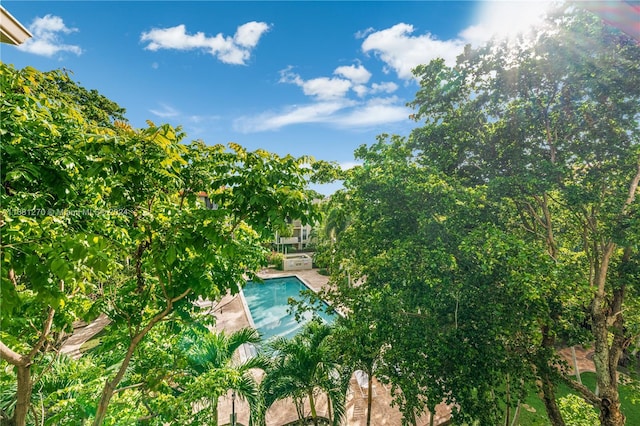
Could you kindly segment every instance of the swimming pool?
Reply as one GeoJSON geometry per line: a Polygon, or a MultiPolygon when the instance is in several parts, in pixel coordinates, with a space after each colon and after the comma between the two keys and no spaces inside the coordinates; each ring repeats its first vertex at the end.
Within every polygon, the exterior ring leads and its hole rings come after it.
{"type": "MultiPolygon", "coordinates": [[[[301,299],[300,291],[310,289],[302,281],[295,276],[265,279],[263,283],[248,281],[242,291],[253,324],[265,341],[277,336],[289,338],[295,335],[305,323],[311,319],[313,313],[309,312],[302,313],[302,321],[297,322],[293,313],[287,313],[290,308],[288,302],[289,298],[301,299]]],[[[317,314],[327,323],[333,323],[336,314],[330,314],[322,311],[317,314]]]]}

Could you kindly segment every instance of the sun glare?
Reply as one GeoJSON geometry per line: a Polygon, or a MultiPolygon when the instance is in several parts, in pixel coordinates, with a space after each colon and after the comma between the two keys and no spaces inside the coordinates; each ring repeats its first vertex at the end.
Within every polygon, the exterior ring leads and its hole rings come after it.
{"type": "Polygon", "coordinates": [[[512,38],[521,33],[527,33],[529,29],[542,21],[545,13],[553,3],[549,1],[519,1],[511,0],[509,1],[486,1],[479,3],[479,7],[476,20],[479,24],[469,29],[464,35],[473,41],[480,42],[485,41],[492,37],[496,36],[502,38],[512,38]]]}

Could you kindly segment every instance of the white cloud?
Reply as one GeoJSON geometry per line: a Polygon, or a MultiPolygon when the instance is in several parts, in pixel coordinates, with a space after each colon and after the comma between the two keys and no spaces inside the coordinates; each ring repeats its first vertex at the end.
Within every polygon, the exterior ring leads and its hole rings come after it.
{"type": "Polygon", "coordinates": [[[270,130],[276,130],[289,125],[305,123],[312,123],[325,122],[329,121],[332,115],[348,106],[351,102],[343,100],[339,101],[327,102],[320,102],[299,106],[286,107],[282,112],[267,112],[254,117],[241,117],[235,120],[234,125],[235,130],[245,133],[249,133],[270,130]]]}
{"type": "Polygon", "coordinates": [[[364,97],[368,92],[369,94],[370,90],[367,86],[362,84],[360,84],[353,86],[352,89],[359,97],[364,97]]]}
{"type": "Polygon", "coordinates": [[[163,108],[160,110],[156,109],[152,109],[148,111],[159,117],[164,118],[178,117],[181,113],[177,110],[171,106],[163,103],[159,105],[163,108]]]}
{"type": "Polygon", "coordinates": [[[409,80],[412,76],[411,70],[418,65],[427,63],[436,58],[444,58],[447,63],[451,65],[455,64],[455,59],[464,46],[464,42],[460,40],[439,40],[428,34],[413,36],[414,26],[403,23],[399,23],[390,28],[375,32],[368,35],[362,44],[362,50],[366,53],[372,52],[380,58],[383,62],[397,73],[400,78],[409,80]]]}
{"type": "Polygon", "coordinates": [[[541,22],[545,12],[551,4],[548,0],[539,0],[537,1],[517,1],[507,2],[489,1],[481,3],[481,7],[478,14],[478,23],[467,28],[460,33],[460,37],[466,42],[477,46],[485,43],[490,40],[493,36],[502,37],[512,37],[518,33],[525,32],[535,25],[541,22]]]}
{"type": "MultiPolygon", "coordinates": [[[[322,76],[306,80],[290,66],[280,72],[280,82],[295,85],[301,88],[303,93],[310,98],[310,102],[303,105],[292,105],[253,116],[244,116],[235,120],[234,129],[245,133],[279,129],[289,125],[308,123],[319,123],[342,128],[367,128],[394,123],[408,122],[412,110],[405,106],[405,101],[396,96],[388,96],[399,89],[398,83],[391,81],[379,81],[371,83],[372,73],[359,63],[336,67],[331,76],[322,76]]],[[[399,78],[408,82],[413,80],[412,69],[421,64],[426,64],[436,58],[443,58],[448,65],[453,65],[467,43],[483,44],[491,34],[509,36],[513,28],[522,30],[535,21],[532,16],[541,16],[535,10],[521,7],[523,2],[514,7],[503,2],[484,2],[479,5],[485,11],[479,14],[478,23],[461,31],[457,37],[445,40],[438,39],[429,33],[418,33],[411,24],[399,23],[389,28],[377,31],[370,28],[357,33],[355,37],[363,39],[361,47],[363,52],[373,54],[383,62],[382,72],[388,73],[395,72],[399,78]],[[514,12],[508,12],[500,9],[507,6],[514,12]],[[524,13],[531,16],[520,16],[524,13]]]]}
{"type": "Polygon", "coordinates": [[[347,113],[335,118],[333,122],[341,126],[348,127],[364,127],[392,123],[407,120],[411,110],[405,106],[399,104],[399,100],[396,96],[388,98],[374,98],[368,101],[366,104],[352,110],[347,113]]]}
{"type": "Polygon", "coordinates": [[[336,118],[333,122],[344,127],[362,127],[375,126],[408,120],[409,115],[411,112],[407,107],[396,105],[377,105],[373,104],[351,111],[350,113],[336,118]]]}
{"type": "Polygon", "coordinates": [[[374,83],[369,86],[363,84],[370,80],[371,74],[362,64],[337,67],[332,73],[346,78],[330,77],[319,77],[306,80],[292,70],[292,66],[280,71],[280,82],[295,85],[301,88],[304,94],[313,100],[307,104],[284,107],[279,111],[270,111],[250,117],[246,116],[236,119],[234,123],[235,130],[245,133],[279,129],[289,125],[307,123],[323,123],[338,127],[351,127],[356,128],[408,120],[410,112],[397,97],[380,98],[376,97],[366,99],[366,96],[382,93],[391,93],[398,89],[397,83],[389,82],[374,83]],[[357,101],[348,95],[352,92],[357,96],[357,101]]]}
{"type": "Polygon", "coordinates": [[[41,37],[53,32],[62,32],[67,34],[72,32],[77,31],[77,29],[69,28],[65,25],[61,17],[55,16],[49,14],[42,18],[35,18],[30,28],[34,36],[41,37]]]}
{"type": "Polygon", "coordinates": [[[364,163],[358,162],[350,161],[348,162],[343,162],[339,163],[340,168],[343,170],[348,170],[353,168],[357,166],[360,166],[364,163]]]}
{"type": "Polygon", "coordinates": [[[188,50],[201,49],[214,56],[224,63],[231,64],[244,65],[250,57],[252,50],[258,43],[261,37],[270,27],[267,23],[251,21],[238,27],[234,36],[225,36],[220,33],[213,37],[208,37],[202,32],[187,34],[185,25],[181,24],[174,27],[164,28],[156,28],[141,34],[141,41],[148,43],[145,49],[155,51],[162,49],[188,50]]]}
{"type": "Polygon", "coordinates": [[[79,46],[75,45],[64,44],[61,39],[61,34],[70,34],[79,30],[75,28],[70,28],[65,25],[63,19],[60,17],[49,14],[43,17],[35,18],[29,28],[34,37],[27,40],[21,45],[17,46],[18,49],[29,53],[44,56],[51,57],[60,52],[69,52],[78,55],[82,54],[82,50],[79,46]]]}
{"type": "Polygon", "coordinates": [[[184,114],[179,110],[172,106],[166,103],[160,102],[159,107],[161,108],[151,109],[148,111],[159,117],[164,118],[173,118],[180,117],[181,120],[186,121],[193,124],[206,123],[216,121],[221,119],[221,116],[217,115],[202,115],[196,114],[190,115],[184,114]]]}
{"type": "Polygon", "coordinates": [[[195,124],[211,122],[220,120],[222,117],[219,115],[192,115],[185,118],[190,122],[195,124]]]}
{"type": "Polygon", "coordinates": [[[239,26],[234,37],[236,44],[249,48],[255,47],[258,43],[263,33],[267,32],[270,28],[268,24],[261,22],[252,21],[245,24],[239,26]]]}
{"type": "Polygon", "coordinates": [[[299,106],[288,107],[278,112],[269,112],[250,117],[246,116],[236,119],[234,123],[234,130],[244,133],[249,133],[272,130],[277,130],[288,125],[316,123],[323,123],[343,128],[358,128],[375,126],[385,124],[407,121],[411,110],[404,106],[396,96],[389,98],[373,98],[366,102],[359,102],[346,99],[328,102],[323,101],[299,106]]]}
{"type": "Polygon", "coordinates": [[[304,81],[298,74],[292,72],[290,67],[281,71],[280,82],[294,84],[302,88],[305,95],[314,97],[320,100],[327,100],[343,98],[352,86],[352,83],[348,80],[337,78],[320,77],[304,81]]]}
{"type": "Polygon", "coordinates": [[[358,96],[362,98],[368,95],[372,95],[380,93],[391,93],[395,92],[398,88],[398,84],[391,82],[384,82],[380,83],[374,83],[369,87],[361,84],[353,86],[352,89],[358,96]]]}
{"type": "Polygon", "coordinates": [[[383,93],[391,93],[398,89],[398,85],[392,82],[374,83],[369,88],[365,85],[371,79],[371,74],[363,65],[342,66],[335,69],[333,73],[345,78],[327,77],[321,77],[305,80],[298,74],[292,71],[292,66],[280,71],[280,82],[285,83],[294,84],[302,88],[305,95],[314,97],[319,100],[328,100],[342,98],[346,96],[351,89],[357,96],[362,98],[368,94],[383,93]]]}
{"type": "Polygon", "coordinates": [[[160,29],[155,28],[141,35],[141,41],[147,41],[151,42],[145,48],[153,51],[161,49],[174,49],[183,50],[202,47],[203,48],[208,46],[207,39],[204,33],[200,32],[194,35],[186,35],[186,26],[182,24],[177,26],[168,28],[160,29]]]}
{"type": "Polygon", "coordinates": [[[366,37],[369,34],[375,31],[376,30],[372,27],[366,28],[368,29],[357,31],[354,35],[356,39],[362,39],[366,37]]]}
{"type": "Polygon", "coordinates": [[[371,93],[391,93],[395,92],[398,88],[397,84],[393,82],[384,82],[382,83],[373,83],[371,87],[371,93]]]}
{"type": "Polygon", "coordinates": [[[432,59],[441,58],[450,66],[455,65],[456,58],[462,51],[466,44],[477,46],[484,44],[493,36],[504,38],[512,37],[518,33],[526,32],[533,26],[541,22],[545,12],[551,4],[551,0],[540,0],[536,1],[486,1],[478,3],[477,23],[461,31],[457,37],[445,40],[440,40],[428,33],[416,35],[413,25],[405,23],[399,23],[389,28],[377,31],[367,31],[355,37],[366,35],[361,47],[364,53],[372,53],[385,63],[383,71],[388,72],[392,69],[401,79],[408,80],[412,78],[411,70],[418,65],[429,63],[432,59]]]}
{"type": "Polygon", "coordinates": [[[356,84],[366,84],[371,77],[371,73],[367,69],[361,65],[356,66],[352,65],[350,66],[343,66],[339,67],[334,70],[334,74],[339,75],[346,78],[356,84]]]}
{"type": "Polygon", "coordinates": [[[351,82],[345,79],[321,77],[305,81],[302,87],[305,95],[312,96],[325,100],[328,99],[341,98],[345,96],[345,95],[351,87],[351,82]]]}

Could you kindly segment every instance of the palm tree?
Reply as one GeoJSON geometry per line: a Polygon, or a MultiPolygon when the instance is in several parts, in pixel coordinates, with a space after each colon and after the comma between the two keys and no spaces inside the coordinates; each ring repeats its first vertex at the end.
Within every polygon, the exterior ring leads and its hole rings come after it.
{"type": "MultiPolygon", "coordinates": [[[[382,324],[393,324],[389,321],[384,321],[388,317],[386,313],[386,293],[378,288],[352,287],[343,291],[344,301],[348,301],[350,312],[349,316],[339,318],[334,325],[330,345],[335,353],[339,354],[341,364],[349,371],[348,376],[349,378],[354,370],[360,370],[367,374],[367,426],[371,425],[373,384],[372,378],[386,365],[382,362],[383,350],[388,344],[388,336],[389,328],[385,328],[382,324]]],[[[371,285],[371,279],[367,282],[371,285]]]]}
{"type": "Polygon", "coordinates": [[[331,327],[319,321],[310,321],[300,333],[291,339],[277,338],[268,345],[272,355],[271,366],[267,370],[261,385],[265,412],[274,402],[290,397],[295,401],[298,410],[299,420],[303,420],[304,415],[302,408],[304,400],[308,399],[314,425],[318,425],[318,418],[316,408],[316,397],[319,392],[325,392],[332,406],[334,424],[339,425],[344,415],[345,393],[341,385],[340,374],[336,374],[339,367],[335,361],[326,343],[326,338],[331,334],[331,327]]]}
{"type": "MultiPolygon", "coordinates": [[[[185,401],[202,405],[209,405],[209,425],[218,426],[218,399],[232,390],[242,399],[246,400],[250,407],[250,425],[256,424],[258,414],[262,411],[259,396],[259,385],[250,370],[256,368],[264,369],[267,363],[264,357],[258,355],[243,362],[237,362],[232,355],[244,344],[258,344],[261,340],[257,330],[245,328],[227,335],[223,332],[208,331],[193,331],[184,337],[180,344],[185,350],[187,365],[185,370],[187,381],[181,392],[185,401]]],[[[206,410],[201,410],[202,414],[197,415],[197,422],[201,421],[206,415],[206,410]]]]}
{"type": "Polygon", "coordinates": [[[338,191],[325,203],[321,205],[323,219],[320,226],[314,228],[313,232],[313,237],[316,241],[316,252],[314,256],[314,260],[318,265],[331,271],[336,266],[336,262],[341,263],[341,260],[335,258],[335,251],[337,243],[340,241],[341,236],[347,229],[351,222],[351,217],[347,208],[347,204],[345,199],[346,195],[342,192],[338,191]]]}

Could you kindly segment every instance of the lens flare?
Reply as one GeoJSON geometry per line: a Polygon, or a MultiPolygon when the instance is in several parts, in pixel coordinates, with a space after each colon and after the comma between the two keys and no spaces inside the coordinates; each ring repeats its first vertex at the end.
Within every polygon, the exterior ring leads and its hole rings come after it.
{"type": "Polygon", "coordinates": [[[465,40],[475,45],[479,45],[484,43],[493,37],[502,38],[513,38],[521,34],[526,33],[534,26],[542,21],[546,11],[554,4],[550,1],[515,1],[487,1],[478,3],[478,8],[476,21],[479,23],[470,27],[460,34],[465,40]]]}

